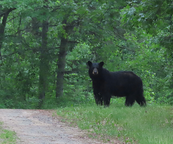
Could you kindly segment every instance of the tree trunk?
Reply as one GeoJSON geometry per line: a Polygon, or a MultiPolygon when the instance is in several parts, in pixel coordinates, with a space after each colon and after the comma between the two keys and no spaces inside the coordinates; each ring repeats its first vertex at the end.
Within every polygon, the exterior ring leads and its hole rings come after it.
{"type": "Polygon", "coordinates": [[[68,41],[64,38],[62,38],[61,41],[59,52],[58,57],[57,68],[58,66],[57,71],[57,75],[56,90],[56,98],[63,96],[63,88],[64,74],[66,61],[66,57],[67,45],[68,41]]]}
{"type": "Polygon", "coordinates": [[[3,14],[0,14],[0,19],[2,19],[2,23],[0,23],[0,60],[2,60],[1,52],[2,46],[4,35],[6,24],[9,13],[15,9],[16,8],[12,8],[10,9],[9,9],[5,11],[3,11],[3,14]]]}
{"type": "Polygon", "coordinates": [[[48,27],[48,23],[47,21],[43,21],[42,26],[42,46],[40,50],[40,60],[39,75],[39,97],[40,101],[39,106],[40,108],[42,104],[45,97],[45,93],[47,88],[47,80],[49,68],[49,63],[47,49],[47,37],[48,27]]]}

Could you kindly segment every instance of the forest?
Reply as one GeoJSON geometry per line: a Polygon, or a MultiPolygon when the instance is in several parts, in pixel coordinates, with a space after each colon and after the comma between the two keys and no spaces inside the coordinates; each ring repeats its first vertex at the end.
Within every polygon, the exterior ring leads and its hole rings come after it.
{"type": "MultiPolygon", "coordinates": [[[[173,53],[173,2],[169,0],[86,0],[0,0],[0,104],[1,112],[5,113],[2,109],[30,109],[43,110],[43,109],[56,111],[58,117],[61,117],[61,121],[89,132],[90,137],[111,143],[115,140],[121,141],[124,144],[170,144],[173,140],[172,134],[173,122],[173,53]],[[104,62],[104,68],[112,72],[121,71],[132,71],[141,78],[143,83],[144,95],[147,105],[146,107],[141,107],[136,103],[131,107],[124,106],[125,98],[112,98],[109,107],[97,106],[95,102],[93,93],[92,82],[89,76],[87,63],[88,61],[95,62],[104,62]]],[[[5,139],[9,140],[11,135],[15,135],[15,131],[4,130],[2,122],[0,122],[0,140],[5,139]]],[[[1,121],[3,120],[3,116],[1,116],[1,121]]],[[[15,139],[11,141],[14,144],[15,139]]]]}
{"type": "MultiPolygon", "coordinates": [[[[172,105],[173,103],[173,62],[173,52],[172,48],[173,40],[173,36],[172,32],[173,26],[173,8],[172,1],[168,0],[152,0],[154,1],[145,0],[141,1],[137,0],[105,0],[90,0],[86,1],[82,0],[12,0],[0,1],[0,100],[0,108],[54,108],[66,105],[75,105],[85,103],[91,103],[95,105],[91,81],[88,74],[88,68],[86,64],[88,60],[95,62],[105,61],[104,67],[111,71],[116,71],[125,70],[132,71],[142,78],[144,86],[144,94],[148,104],[158,103],[172,105]]],[[[113,101],[122,101],[118,98],[113,101]]]]}

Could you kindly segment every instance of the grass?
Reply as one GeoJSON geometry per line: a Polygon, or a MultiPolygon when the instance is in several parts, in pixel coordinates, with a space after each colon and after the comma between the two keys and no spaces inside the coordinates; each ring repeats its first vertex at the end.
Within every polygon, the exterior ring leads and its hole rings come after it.
{"type": "Polygon", "coordinates": [[[0,143],[3,144],[15,144],[16,142],[16,136],[15,132],[4,129],[3,130],[2,123],[1,121],[0,124],[0,143]]]}
{"type": "Polygon", "coordinates": [[[70,122],[72,124],[76,125],[80,128],[89,131],[91,136],[101,139],[106,142],[112,139],[116,138],[127,143],[154,144],[171,144],[173,141],[173,107],[169,106],[151,105],[146,106],[148,107],[141,107],[136,104],[132,107],[125,107],[123,103],[114,103],[109,106],[111,107],[106,108],[99,106],[94,105],[96,104],[90,105],[81,105],[69,107],[62,108],[58,108],[57,113],[58,115],[62,116],[64,121],[70,122]]]}

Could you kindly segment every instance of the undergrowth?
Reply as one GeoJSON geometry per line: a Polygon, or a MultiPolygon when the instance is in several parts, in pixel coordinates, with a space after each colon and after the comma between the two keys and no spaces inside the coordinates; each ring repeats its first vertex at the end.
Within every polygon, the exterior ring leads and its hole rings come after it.
{"type": "Polygon", "coordinates": [[[83,104],[74,106],[70,106],[57,109],[57,114],[63,117],[63,120],[72,124],[77,125],[80,129],[88,130],[91,136],[96,137],[105,141],[109,141],[116,138],[117,139],[122,140],[127,143],[154,144],[168,144],[172,143],[173,139],[172,135],[173,133],[173,107],[169,106],[163,106],[152,104],[145,107],[140,107],[137,103],[132,107],[125,107],[123,102],[120,100],[121,102],[116,101],[110,105],[110,107],[105,108],[101,106],[97,106],[93,103],[94,104],[83,104]]]}

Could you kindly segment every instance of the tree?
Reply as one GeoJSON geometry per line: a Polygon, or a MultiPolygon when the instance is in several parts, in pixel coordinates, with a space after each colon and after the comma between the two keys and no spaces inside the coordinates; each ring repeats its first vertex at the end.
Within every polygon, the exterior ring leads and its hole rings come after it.
{"type": "MultiPolygon", "coordinates": [[[[44,0],[34,1],[28,1],[16,0],[11,3],[8,1],[1,1],[0,3],[4,8],[9,9],[11,8],[16,10],[10,12],[9,19],[4,35],[3,44],[1,50],[3,64],[1,67],[1,80],[6,83],[0,86],[0,90],[4,92],[3,99],[8,107],[19,106],[24,107],[30,104],[34,107],[38,106],[41,107],[50,100],[52,104],[55,100],[59,104],[62,96],[70,98],[76,101],[79,101],[88,96],[92,90],[90,86],[89,78],[87,73],[86,64],[88,60],[100,62],[101,61],[105,61],[105,67],[111,71],[126,70],[132,70],[144,79],[146,87],[145,89],[147,94],[158,88],[154,87],[152,82],[157,82],[154,78],[160,67],[166,63],[164,59],[156,57],[158,55],[162,57],[165,54],[160,49],[156,50],[158,46],[157,44],[153,44],[152,41],[160,38],[158,37],[153,39],[150,35],[144,32],[142,28],[138,31],[137,25],[133,26],[133,32],[126,29],[128,25],[124,24],[124,29],[122,26],[120,14],[125,23],[126,18],[131,18],[125,16],[132,3],[127,6],[127,1],[115,1],[111,0],[103,1],[86,1],[82,0],[76,1],[67,1],[63,0],[59,1],[48,1],[44,0]],[[155,65],[159,60],[163,61],[159,65],[155,65]],[[148,60],[143,61],[144,56],[148,58],[148,60]],[[156,53],[152,54],[152,49],[156,53]],[[149,50],[147,47],[153,47],[149,50]],[[15,103],[10,101],[12,99],[15,103]]],[[[160,73],[157,80],[159,80],[165,76],[166,72],[160,73]]],[[[138,1],[136,5],[141,4],[138,1]]],[[[160,29],[154,29],[161,32],[160,29]]]]}
{"type": "MultiPolygon", "coordinates": [[[[153,68],[152,70],[156,75],[155,79],[156,83],[151,85],[155,87],[156,93],[155,98],[161,100],[159,101],[165,102],[172,103],[173,99],[172,101],[170,98],[173,92],[172,89],[173,84],[171,78],[172,80],[172,62],[171,64],[173,51],[172,48],[172,25],[172,12],[173,10],[172,5],[172,1],[166,0],[162,1],[160,0],[148,1],[150,0],[145,0],[143,1],[137,1],[129,2],[129,5],[121,11],[122,16],[122,20],[124,27],[125,27],[132,31],[135,31],[138,36],[141,37],[144,33],[153,36],[150,38],[150,42],[152,39],[152,43],[156,45],[154,48],[150,45],[149,49],[155,53],[159,52],[157,57],[163,57],[160,61],[156,61],[155,66],[153,62],[152,64],[153,68]]],[[[147,41],[144,38],[143,41],[147,41]]]]}
{"type": "Polygon", "coordinates": [[[7,20],[9,13],[13,11],[14,10],[16,9],[14,8],[2,8],[2,5],[0,5],[0,17],[2,21],[0,25],[0,57],[2,61],[1,51],[4,37],[5,29],[7,21],[7,20]]]}

